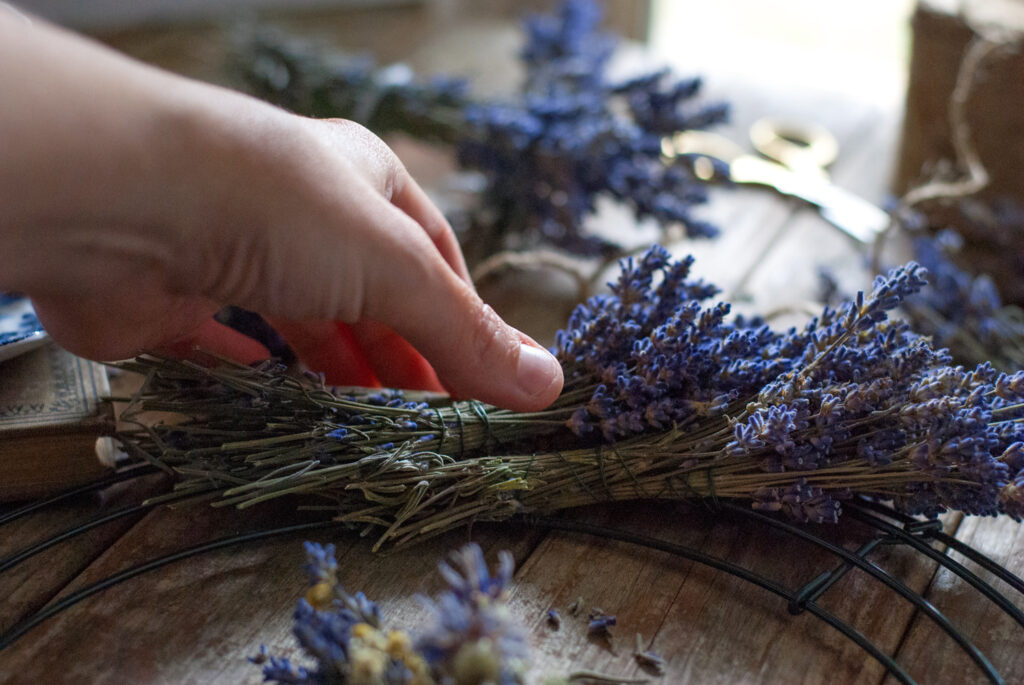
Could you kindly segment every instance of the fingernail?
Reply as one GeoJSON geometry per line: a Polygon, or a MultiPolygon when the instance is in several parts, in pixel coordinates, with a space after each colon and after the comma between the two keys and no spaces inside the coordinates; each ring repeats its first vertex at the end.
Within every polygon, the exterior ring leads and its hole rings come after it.
{"type": "Polygon", "coordinates": [[[549,389],[559,373],[559,366],[557,361],[545,351],[526,344],[521,344],[517,369],[517,379],[520,389],[526,394],[532,396],[541,395],[549,389]]]}

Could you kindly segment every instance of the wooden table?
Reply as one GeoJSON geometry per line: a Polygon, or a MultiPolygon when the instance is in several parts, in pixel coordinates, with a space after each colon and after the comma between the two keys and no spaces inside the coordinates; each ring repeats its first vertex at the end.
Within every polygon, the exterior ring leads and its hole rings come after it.
{"type": "MultiPolygon", "coordinates": [[[[665,683],[888,683],[883,667],[855,644],[807,613],[791,615],[784,600],[739,578],[678,556],[598,536],[517,525],[482,524],[381,556],[370,552],[371,541],[341,528],[279,537],[205,553],[142,575],[97,594],[36,627],[0,655],[0,683],[257,683],[260,669],[245,660],[264,643],[275,653],[299,656],[290,634],[292,609],[303,590],[302,539],[336,543],[342,584],[380,601],[385,625],[416,628],[426,617],[414,595],[435,593],[442,584],[433,570],[437,559],[466,541],[475,539],[493,561],[499,549],[510,549],[518,563],[511,609],[528,628],[534,644],[531,679],[583,669],[665,683]],[[619,618],[611,641],[587,636],[585,619],[568,617],[567,607],[578,598],[619,618]],[[631,659],[636,635],[668,661],[666,675],[651,678],[631,659]],[[548,608],[560,608],[564,621],[556,631],[545,619],[548,608]]],[[[814,293],[818,263],[856,272],[860,264],[856,248],[809,211],[765,192],[739,190],[718,194],[707,213],[725,229],[719,241],[679,248],[697,253],[699,270],[760,310],[790,307],[795,311],[814,293]]],[[[286,503],[242,512],[202,508],[160,509],[133,513],[45,551],[0,575],[0,590],[6,597],[0,617],[2,630],[46,604],[140,562],[222,536],[301,520],[286,503]]],[[[700,504],[623,504],[580,511],[568,517],[684,545],[759,572],[793,591],[835,566],[835,558],[823,550],[748,519],[700,504]]],[[[836,182],[877,202],[883,199],[898,122],[898,102],[887,108],[763,84],[714,81],[709,89],[737,105],[731,132],[739,139],[749,121],[766,114],[813,118],[835,132],[843,148],[833,174],[836,182]]],[[[854,625],[923,683],[984,683],[979,669],[933,623],[865,573],[853,570],[819,600],[821,606],[854,625]]],[[[975,642],[1009,683],[1024,681],[1024,630],[954,576],[903,548],[883,548],[868,558],[926,597],[975,642]]],[[[0,555],[7,555],[78,522],[138,502],[151,481],[60,504],[0,528],[0,555]]],[[[1011,521],[948,517],[946,530],[1020,574],[1024,571],[1024,529],[1011,521]]],[[[563,321],[570,301],[540,297],[524,277],[484,291],[516,323],[544,338],[554,321],[563,321]]],[[[852,550],[863,540],[863,529],[849,522],[838,529],[814,529],[852,550]]]]}

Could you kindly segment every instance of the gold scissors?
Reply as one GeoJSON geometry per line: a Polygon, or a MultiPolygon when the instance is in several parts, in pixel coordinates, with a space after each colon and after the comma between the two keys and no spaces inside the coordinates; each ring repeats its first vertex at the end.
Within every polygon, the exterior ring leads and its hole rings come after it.
{"type": "Polygon", "coordinates": [[[752,145],[759,155],[746,152],[742,147],[722,135],[701,131],[683,131],[663,140],[663,152],[667,157],[692,156],[695,173],[706,181],[714,177],[714,167],[707,157],[727,164],[729,180],[736,183],[767,186],[782,194],[795,197],[817,207],[822,217],[859,242],[870,245],[890,224],[890,215],[875,205],[831,183],[826,169],[838,156],[839,147],[835,137],[824,127],[808,124],[792,124],[772,118],[765,118],[754,122],[749,131],[752,145]]]}

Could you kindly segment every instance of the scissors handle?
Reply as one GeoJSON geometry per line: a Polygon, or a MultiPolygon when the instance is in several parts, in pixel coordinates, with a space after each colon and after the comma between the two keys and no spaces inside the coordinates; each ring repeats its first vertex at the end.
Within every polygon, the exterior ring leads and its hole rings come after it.
{"type": "Polygon", "coordinates": [[[889,226],[890,216],[884,210],[846,190],[829,182],[826,178],[796,172],[780,164],[750,155],[745,155],[734,159],[730,165],[730,179],[737,183],[769,186],[780,193],[794,197],[817,207],[822,217],[858,242],[870,245],[889,226]]]}
{"type": "Polygon", "coordinates": [[[752,124],[749,131],[751,141],[756,150],[765,156],[780,163],[798,173],[807,173],[827,178],[826,168],[837,158],[839,148],[837,140],[826,128],[813,124],[793,123],[773,118],[762,118],[752,124]]]}
{"type": "MultiPolygon", "coordinates": [[[[663,145],[667,159],[681,155],[713,157],[728,164],[728,179],[735,183],[767,186],[784,195],[792,196],[818,207],[822,217],[859,242],[870,244],[888,227],[891,218],[885,211],[865,200],[829,182],[821,166],[814,164],[817,173],[795,169],[791,166],[750,154],[745,154],[740,146],[723,136],[703,131],[685,131],[665,140],[663,145]]],[[[813,140],[819,141],[803,148],[816,150],[812,159],[824,162],[829,159],[829,138],[833,141],[830,154],[834,157],[839,148],[829,133],[813,140]]],[[[777,137],[781,138],[780,129],[775,129],[777,137]]],[[[788,145],[797,146],[791,140],[788,145]]]]}

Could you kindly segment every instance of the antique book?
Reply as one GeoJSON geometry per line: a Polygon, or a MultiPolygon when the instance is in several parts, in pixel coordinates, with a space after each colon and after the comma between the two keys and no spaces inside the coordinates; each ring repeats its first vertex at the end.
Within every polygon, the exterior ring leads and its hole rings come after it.
{"type": "Polygon", "coordinates": [[[0,501],[22,500],[52,493],[102,476],[112,467],[116,451],[110,435],[114,429],[113,411],[104,398],[109,397],[109,384],[105,366],[72,355],[51,342],[39,348],[0,363],[0,501]]]}

